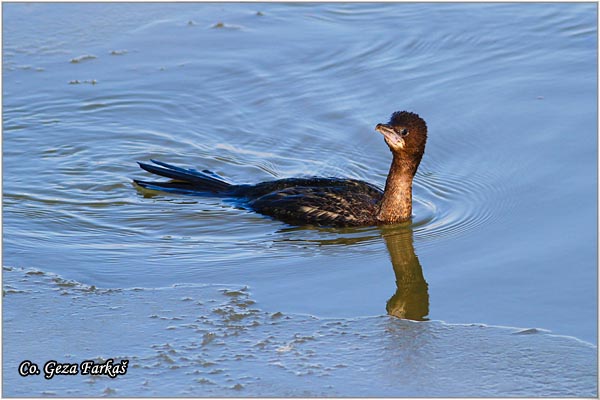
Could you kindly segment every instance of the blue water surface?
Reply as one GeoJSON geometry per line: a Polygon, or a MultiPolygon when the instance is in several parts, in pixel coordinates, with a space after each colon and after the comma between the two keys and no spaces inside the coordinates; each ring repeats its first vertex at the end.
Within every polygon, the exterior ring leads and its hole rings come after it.
{"type": "Polygon", "coordinates": [[[143,395],[498,396],[597,396],[597,5],[593,3],[227,3],[3,3],[3,137],[4,395],[139,395],[142,385],[175,364],[182,373],[170,373],[168,387],[151,386],[143,395]],[[410,227],[339,229],[290,226],[217,199],[143,192],[130,179],[149,179],[135,162],[156,159],[187,167],[212,170],[232,182],[247,183],[303,175],[351,177],[383,186],[392,156],[374,127],[399,109],[417,112],[427,121],[429,135],[426,152],[414,182],[414,217],[410,227]],[[86,382],[30,377],[26,387],[16,368],[26,354],[42,362],[51,356],[80,361],[87,357],[129,357],[137,367],[126,378],[86,382]],[[244,287],[257,313],[290,317],[275,328],[262,320],[239,328],[208,304],[220,304],[219,289],[234,291],[244,287]],[[92,319],[121,332],[128,320],[137,322],[136,329],[116,341],[61,340],[45,336],[49,328],[78,333],[92,319]],[[151,307],[187,298],[204,305],[179,318],[173,308],[155,311],[151,307]],[[437,356],[458,347],[469,361],[462,365],[437,356]],[[564,373],[548,379],[545,370],[573,371],[574,365],[587,372],[579,380],[564,373]],[[242,374],[232,362],[237,355],[253,357],[242,374]],[[161,353],[166,342],[180,352],[169,364],[161,353]],[[305,328],[315,348],[303,348],[295,341],[305,328]],[[203,362],[193,360],[195,346],[207,346],[203,362]],[[418,372],[418,380],[399,384],[395,377],[418,372]],[[97,287],[120,294],[90,299],[97,287]],[[348,351],[345,361],[337,364],[327,357],[348,351]],[[164,314],[173,319],[166,323],[143,322],[164,314]],[[173,284],[209,289],[178,291],[173,284]],[[343,323],[345,335],[327,324],[343,323]],[[131,303],[126,319],[118,307],[131,303]],[[278,370],[277,385],[265,378],[278,370]],[[33,298],[40,305],[37,311],[26,306],[33,298]],[[495,361],[507,368],[495,375],[495,361]],[[239,341],[225,339],[238,331],[239,341]],[[491,347],[515,349],[496,353],[491,347]],[[296,376],[312,376],[310,384],[296,376]]]}

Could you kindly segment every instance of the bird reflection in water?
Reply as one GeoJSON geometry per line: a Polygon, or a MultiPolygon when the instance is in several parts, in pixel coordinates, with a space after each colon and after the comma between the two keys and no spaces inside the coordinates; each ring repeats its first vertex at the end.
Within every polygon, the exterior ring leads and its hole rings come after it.
{"type": "Polygon", "coordinates": [[[422,267],[416,254],[413,243],[413,231],[409,223],[388,225],[371,228],[367,230],[352,228],[341,229],[317,227],[296,227],[284,228],[278,232],[283,235],[305,230],[321,232],[328,234],[336,233],[340,235],[334,239],[301,240],[285,238],[281,240],[287,243],[296,241],[305,245],[309,243],[319,246],[354,246],[361,243],[377,241],[383,239],[386,244],[396,279],[396,291],[391,298],[387,301],[386,308],[388,314],[399,318],[420,321],[428,320],[429,304],[428,285],[423,275],[422,267]]]}
{"type": "Polygon", "coordinates": [[[387,301],[386,308],[388,314],[399,318],[420,321],[428,320],[429,304],[428,285],[424,278],[422,268],[413,246],[413,233],[410,228],[397,226],[380,227],[382,236],[385,241],[393,267],[396,280],[396,293],[387,301]]]}

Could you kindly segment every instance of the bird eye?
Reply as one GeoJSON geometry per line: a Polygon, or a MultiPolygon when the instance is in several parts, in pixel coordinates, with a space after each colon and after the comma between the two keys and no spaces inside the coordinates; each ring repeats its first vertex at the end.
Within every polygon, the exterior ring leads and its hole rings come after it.
{"type": "Polygon", "coordinates": [[[409,133],[409,132],[406,128],[404,129],[403,129],[399,132],[402,137],[403,135],[403,137],[408,135],[409,133]]]}

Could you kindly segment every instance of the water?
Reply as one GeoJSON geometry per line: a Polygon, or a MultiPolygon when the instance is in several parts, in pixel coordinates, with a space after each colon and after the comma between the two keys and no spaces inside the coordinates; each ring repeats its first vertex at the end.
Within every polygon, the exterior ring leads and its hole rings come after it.
{"type": "Polygon", "coordinates": [[[137,395],[145,386],[147,395],[318,395],[597,396],[597,47],[596,4],[4,4],[3,160],[4,370],[4,395],[137,395]],[[418,112],[428,122],[429,138],[425,156],[415,179],[413,225],[387,228],[336,229],[289,226],[215,199],[139,192],[130,178],[149,178],[134,162],[153,158],[184,166],[212,170],[233,182],[245,183],[302,175],[345,176],[383,185],[391,156],[374,126],[400,108],[418,112]],[[16,368],[27,356],[42,364],[52,357],[68,362],[117,357],[129,358],[135,367],[117,379],[19,377],[16,368]],[[241,298],[252,311],[241,326],[230,324],[219,308],[238,307],[224,302],[223,291],[243,290],[241,298]],[[111,329],[112,335],[80,336],[89,327],[111,329]],[[294,354],[296,334],[313,337],[294,354]],[[168,369],[170,384],[162,387],[155,380],[168,369]],[[177,353],[165,362],[166,344],[177,353]],[[44,334],[51,328],[61,333],[55,338],[44,334]],[[328,324],[342,323],[344,334],[328,324]],[[415,376],[412,384],[399,376],[415,376]],[[555,367],[557,377],[546,376],[555,367]]]}
{"type": "Polygon", "coordinates": [[[9,268],[3,271],[12,306],[5,314],[5,321],[12,329],[5,331],[5,340],[11,343],[28,343],[17,352],[10,351],[4,362],[15,367],[6,370],[12,396],[23,396],[27,394],[75,396],[79,395],[158,396],[263,396],[277,394],[283,396],[491,396],[501,393],[513,396],[525,396],[534,393],[550,396],[592,396],[596,391],[597,369],[589,362],[597,347],[568,337],[555,336],[538,329],[518,330],[474,324],[463,325],[447,324],[437,321],[425,323],[380,316],[352,318],[320,318],[313,316],[259,310],[247,287],[214,285],[179,285],[165,288],[99,289],[38,271],[9,268]],[[126,374],[116,378],[84,376],[55,376],[50,381],[38,376],[21,378],[13,370],[25,359],[38,363],[41,368],[48,358],[71,364],[91,360],[102,364],[108,356],[131,363],[126,374]],[[32,341],[30,318],[55,334],[40,335],[32,341]],[[69,316],[68,329],[64,329],[64,319],[55,317],[56,308],[69,316]],[[22,314],[12,311],[18,307],[22,314]],[[32,301],[39,306],[29,307],[32,301]]]}

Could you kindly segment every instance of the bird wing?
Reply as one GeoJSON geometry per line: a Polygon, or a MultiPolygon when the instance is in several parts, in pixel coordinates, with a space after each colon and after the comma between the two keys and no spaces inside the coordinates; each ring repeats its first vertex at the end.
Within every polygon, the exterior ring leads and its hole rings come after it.
{"type": "Polygon", "coordinates": [[[268,215],[292,224],[299,222],[306,224],[337,226],[356,226],[368,224],[373,222],[379,197],[367,191],[348,190],[348,187],[334,187],[296,186],[274,191],[250,201],[249,205],[257,212],[268,215]]]}

